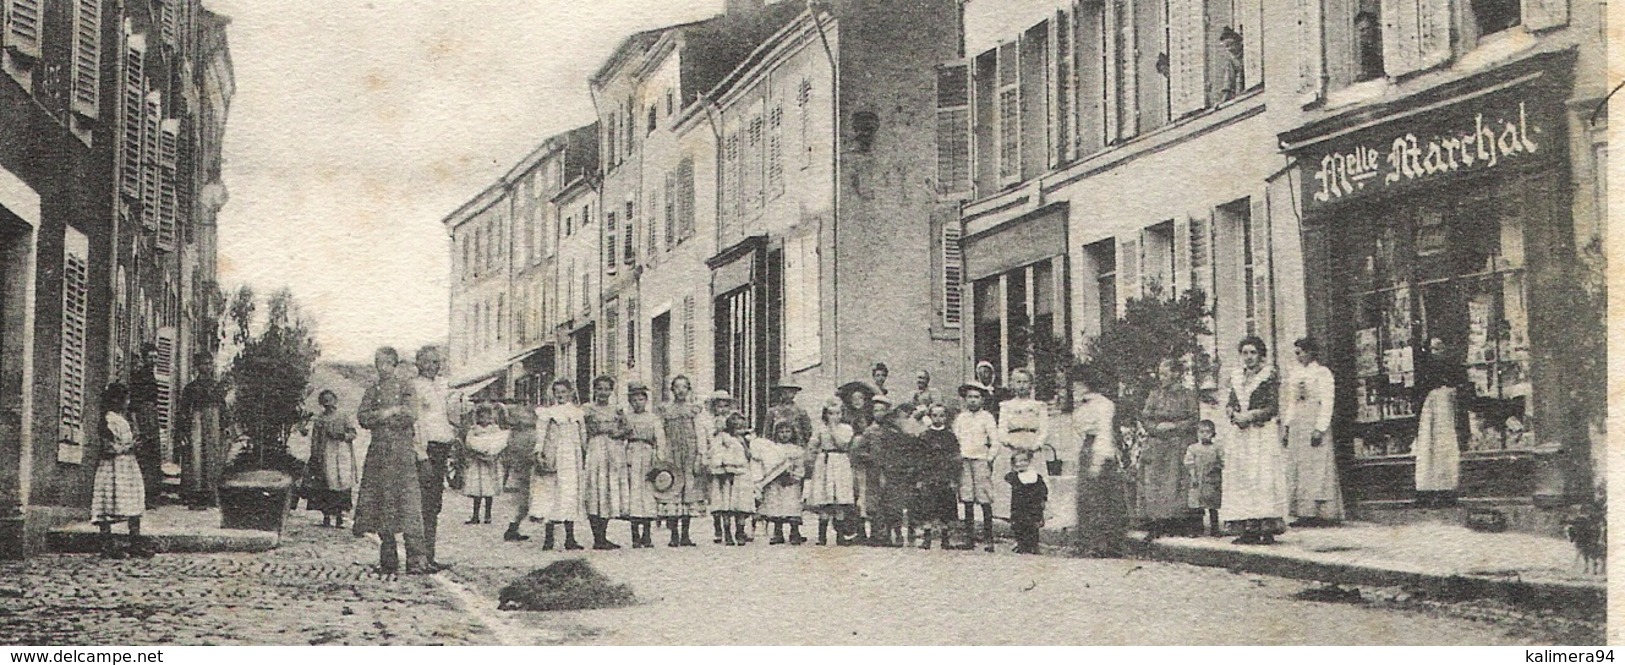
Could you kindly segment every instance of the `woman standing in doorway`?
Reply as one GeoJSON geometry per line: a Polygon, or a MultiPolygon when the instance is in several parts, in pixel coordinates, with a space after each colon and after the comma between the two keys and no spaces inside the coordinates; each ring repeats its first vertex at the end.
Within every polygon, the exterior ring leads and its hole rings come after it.
{"type": "Polygon", "coordinates": [[[1420,399],[1417,436],[1411,449],[1416,458],[1415,467],[1416,504],[1420,507],[1436,507],[1453,505],[1459,484],[1461,435],[1460,416],[1464,411],[1459,404],[1463,390],[1470,386],[1464,368],[1452,355],[1445,339],[1433,336],[1429,341],[1429,352],[1419,364],[1416,382],[1416,393],[1420,399]]]}
{"type": "Polygon", "coordinates": [[[1284,532],[1288,505],[1284,448],[1281,443],[1277,418],[1278,408],[1278,381],[1266,358],[1267,348],[1261,338],[1248,335],[1237,346],[1243,365],[1230,376],[1226,410],[1230,421],[1236,428],[1231,440],[1224,442],[1221,516],[1228,531],[1240,534],[1233,542],[1237,544],[1274,544],[1274,536],[1284,532]]]}

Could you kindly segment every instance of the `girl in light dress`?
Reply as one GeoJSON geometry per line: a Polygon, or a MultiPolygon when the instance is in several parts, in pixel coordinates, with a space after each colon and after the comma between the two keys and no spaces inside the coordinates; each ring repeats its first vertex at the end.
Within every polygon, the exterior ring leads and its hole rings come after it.
{"type": "Polygon", "coordinates": [[[832,520],[835,525],[838,545],[845,545],[850,532],[848,521],[854,516],[856,505],[853,470],[850,455],[854,434],[852,426],[842,420],[843,405],[840,400],[832,398],[823,407],[819,423],[815,428],[809,446],[813,459],[813,469],[807,485],[807,505],[818,515],[819,523],[817,545],[827,545],[827,534],[832,520]]]}
{"type": "Polygon", "coordinates": [[[555,549],[555,526],[562,525],[565,535],[564,550],[579,550],[584,548],[576,541],[574,525],[583,518],[583,488],[586,439],[583,410],[574,403],[574,389],[570,380],[558,379],[552,384],[553,406],[536,408],[538,434],[532,480],[531,518],[546,522],[543,550],[555,549]]]}
{"type": "Polygon", "coordinates": [[[749,427],[748,420],[741,412],[728,414],[724,430],[712,439],[708,459],[711,479],[709,500],[712,513],[720,516],[724,544],[731,546],[747,544],[746,525],[755,510],[756,493],[752,483],[748,442],[749,427]]]}
{"type": "Polygon", "coordinates": [[[135,432],[123,413],[128,409],[129,392],[124,384],[116,382],[107,387],[102,396],[102,417],[98,428],[103,442],[102,457],[94,475],[91,513],[100,529],[103,557],[113,559],[153,557],[153,551],[141,535],[141,520],[145,506],[145,489],[141,472],[135,453],[135,432]],[[122,521],[127,523],[130,541],[128,551],[118,549],[112,531],[112,525],[122,521]]]}
{"type": "Polygon", "coordinates": [[[509,432],[500,425],[501,406],[495,403],[487,402],[480,405],[475,412],[475,423],[466,437],[466,466],[464,470],[464,494],[472,499],[472,516],[465,524],[481,524],[481,506],[484,510],[483,523],[491,524],[494,499],[502,491],[503,477],[498,458],[508,444],[509,432]]]}

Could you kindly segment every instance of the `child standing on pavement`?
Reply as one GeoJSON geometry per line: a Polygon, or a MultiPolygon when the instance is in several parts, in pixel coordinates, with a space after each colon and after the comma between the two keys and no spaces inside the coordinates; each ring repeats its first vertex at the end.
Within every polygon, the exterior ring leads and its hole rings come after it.
{"type": "Polygon", "coordinates": [[[509,432],[501,427],[498,421],[501,406],[487,401],[476,408],[474,425],[467,434],[464,476],[464,494],[472,499],[473,514],[466,524],[481,524],[481,506],[484,510],[483,523],[491,523],[494,497],[501,492],[503,484],[498,458],[507,446],[509,432]]]}
{"type": "Polygon", "coordinates": [[[993,414],[984,408],[990,396],[986,388],[979,384],[965,384],[958,389],[965,408],[953,419],[953,432],[960,447],[961,468],[958,485],[958,500],[962,504],[965,539],[960,549],[974,549],[976,538],[975,510],[980,505],[983,521],[983,539],[991,549],[993,542],[992,528],[993,522],[992,508],[994,487],[992,479],[992,466],[995,455],[999,424],[993,414]]]}
{"type": "Polygon", "coordinates": [[[1194,519],[1196,535],[1200,535],[1206,522],[1208,535],[1218,537],[1222,535],[1221,525],[1218,519],[1218,510],[1221,506],[1222,460],[1222,451],[1215,441],[1215,424],[1210,420],[1203,420],[1198,423],[1197,432],[1198,441],[1187,448],[1183,461],[1189,480],[1188,507],[1195,512],[1194,519]]]}
{"type": "Polygon", "coordinates": [[[102,556],[113,559],[153,557],[153,551],[141,537],[141,519],[145,506],[145,487],[135,452],[136,443],[134,430],[124,414],[129,405],[129,392],[124,384],[115,382],[107,387],[102,396],[103,414],[99,428],[103,446],[102,458],[94,475],[91,513],[99,527],[102,539],[102,556]],[[112,532],[113,523],[127,521],[131,544],[127,551],[117,549],[112,532]]]}
{"type": "Polygon", "coordinates": [[[1038,554],[1039,530],[1042,525],[1047,499],[1047,486],[1044,480],[1032,466],[1032,458],[1028,456],[1012,460],[1013,470],[1004,477],[1011,486],[1011,523],[1017,545],[1014,551],[1019,554],[1038,554]]]}

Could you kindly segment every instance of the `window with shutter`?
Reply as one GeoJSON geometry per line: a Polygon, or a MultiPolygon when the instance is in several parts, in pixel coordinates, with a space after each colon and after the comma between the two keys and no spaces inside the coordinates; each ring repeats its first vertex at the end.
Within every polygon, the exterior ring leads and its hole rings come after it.
{"type": "Polygon", "coordinates": [[[615,274],[619,263],[617,253],[619,246],[617,242],[617,213],[609,210],[605,213],[604,236],[604,247],[606,271],[610,274],[615,274]]]}
{"type": "Polygon", "coordinates": [[[1417,23],[1419,8],[1417,0],[1381,0],[1383,49],[1385,69],[1389,76],[1402,76],[1419,69],[1419,40],[1417,23]]]}
{"type": "Polygon", "coordinates": [[[943,195],[969,191],[971,186],[970,141],[969,66],[965,63],[939,65],[937,73],[937,97],[936,132],[938,189],[943,195]]]}
{"type": "Polygon", "coordinates": [[[664,217],[664,243],[666,251],[670,251],[673,247],[675,242],[677,221],[676,216],[677,207],[676,202],[676,192],[677,188],[676,179],[676,174],[666,174],[664,181],[665,200],[664,217]]]}
{"type": "Polygon", "coordinates": [[[768,112],[766,171],[766,199],[771,200],[782,194],[785,188],[783,161],[783,141],[782,137],[783,113],[782,106],[776,105],[768,112]]]}
{"type": "Polygon", "coordinates": [[[962,325],[964,274],[963,257],[961,245],[961,229],[957,221],[949,221],[942,227],[941,238],[942,284],[943,303],[941,309],[941,323],[946,328],[958,328],[962,325]]]}
{"type": "Polygon", "coordinates": [[[1138,117],[1139,78],[1137,64],[1139,49],[1136,27],[1136,3],[1132,0],[1112,0],[1112,62],[1110,68],[1115,85],[1108,90],[1116,112],[1112,119],[1115,124],[1114,139],[1121,140],[1134,136],[1139,133],[1138,117]]]}
{"type": "Polygon", "coordinates": [[[63,309],[61,331],[59,398],[59,440],[85,444],[86,417],[88,296],[89,282],[88,276],[89,254],[88,237],[69,226],[65,230],[62,278],[63,309]]]}
{"type": "Polygon", "coordinates": [[[160,187],[160,198],[157,235],[157,245],[160,250],[174,251],[177,243],[178,215],[178,196],[177,189],[179,177],[177,167],[180,121],[176,119],[166,119],[161,122],[160,187]]]}
{"type": "Polygon", "coordinates": [[[634,264],[636,259],[635,249],[637,233],[636,218],[634,214],[636,204],[632,201],[626,201],[625,206],[625,228],[623,233],[624,243],[622,250],[624,264],[629,266],[634,264]]]}
{"type": "Polygon", "coordinates": [[[1075,158],[1073,135],[1076,115],[1073,111],[1074,64],[1070,13],[1064,9],[1056,12],[1054,19],[1050,22],[1051,34],[1049,41],[1052,47],[1049,59],[1053,84],[1049,122],[1051,129],[1051,164],[1060,165],[1068,163],[1075,158]]]}
{"type": "Polygon", "coordinates": [[[1206,61],[1206,0],[1167,0],[1169,46],[1168,75],[1171,114],[1176,118],[1202,110],[1207,104],[1206,61]]]}
{"type": "Polygon", "coordinates": [[[1123,302],[1140,297],[1141,293],[1140,260],[1140,251],[1138,238],[1132,237],[1120,241],[1117,246],[1119,252],[1118,263],[1120,280],[1119,297],[1123,302]]]}
{"type": "Polygon", "coordinates": [[[15,56],[30,59],[39,59],[41,52],[41,40],[43,16],[42,0],[5,0],[5,22],[4,47],[15,56]]]}
{"type": "Polygon", "coordinates": [[[1136,88],[1139,117],[1138,133],[1145,133],[1166,125],[1170,119],[1169,92],[1169,74],[1165,73],[1168,50],[1168,8],[1166,0],[1136,0],[1135,49],[1133,53],[1138,84],[1136,88]]]}
{"type": "Polygon", "coordinates": [[[696,207],[695,203],[696,187],[693,159],[685,157],[679,164],[677,178],[677,186],[679,190],[678,225],[679,242],[692,237],[695,232],[695,223],[696,207]]]}
{"type": "Polygon", "coordinates": [[[100,108],[101,29],[102,23],[100,0],[75,0],[73,17],[72,74],[72,110],[84,118],[93,120],[99,118],[100,108]]]}
{"type": "Polygon", "coordinates": [[[121,193],[132,202],[141,200],[141,172],[146,85],[144,66],[146,46],[144,35],[131,33],[127,22],[125,29],[125,45],[123,51],[123,96],[121,113],[123,117],[119,179],[121,193]]]}
{"type": "Polygon", "coordinates": [[[176,328],[167,326],[158,329],[155,341],[157,356],[154,371],[157,387],[157,397],[156,412],[159,428],[159,443],[164,459],[172,459],[174,410],[175,406],[175,366],[177,346],[176,328]]]}
{"type": "Polygon", "coordinates": [[[1236,29],[1241,35],[1243,42],[1243,71],[1244,89],[1250,90],[1260,87],[1264,82],[1264,59],[1263,0],[1234,0],[1234,6],[1236,29]]]}
{"type": "Polygon", "coordinates": [[[693,295],[683,297],[681,323],[683,339],[683,364],[685,371],[692,372],[697,369],[696,358],[696,352],[697,344],[696,339],[695,300],[693,295]]]}
{"type": "Polygon", "coordinates": [[[1102,33],[1103,5],[1097,1],[1078,5],[1078,10],[1074,17],[1075,30],[1077,85],[1077,103],[1078,121],[1075,135],[1078,157],[1094,153],[1104,145],[1106,89],[1105,80],[1106,70],[1103,49],[1104,37],[1102,33]]]}
{"type": "Polygon", "coordinates": [[[142,132],[141,185],[141,214],[143,225],[148,231],[157,231],[161,201],[161,149],[162,93],[155,90],[157,86],[149,80],[147,89],[155,91],[148,93],[145,101],[142,132]]]}
{"type": "Polygon", "coordinates": [[[999,175],[1001,185],[1013,184],[1021,179],[1021,142],[1019,68],[1019,42],[1001,44],[998,50],[998,89],[997,94],[999,175]]]}

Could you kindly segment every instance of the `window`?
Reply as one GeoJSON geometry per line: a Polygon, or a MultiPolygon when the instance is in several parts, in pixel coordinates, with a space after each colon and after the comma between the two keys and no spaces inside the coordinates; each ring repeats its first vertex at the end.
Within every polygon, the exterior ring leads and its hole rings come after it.
{"type": "Polygon", "coordinates": [[[970,191],[971,186],[970,161],[970,121],[969,68],[967,64],[949,64],[939,66],[937,70],[936,135],[938,192],[948,194],[970,191]]]}
{"type": "Polygon", "coordinates": [[[821,291],[817,233],[811,233],[785,240],[783,279],[784,299],[786,371],[793,372],[818,364],[821,351],[821,291]]]}
{"type": "Polygon", "coordinates": [[[1117,247],[1114,239],[1107,239],[1085,246],[1085,255],[1095,266],[1095,292],[1099,318],[1096,333],[1106,329],[1116,319],[1117,303],[1117,247]]]}
{"type": "Polygon", "coordinates": [[[1206,109],[1208,103],[1207,66],[1208,56],[1207,38],[1208,30],[1206,7],[1209,0],[1167,0],[1167,64],[1166,71],[1169,113],[1175,119],[1206,109]]]}
{"type": "Polygon", "coordinates": [[[161,127],[159,167],[161,171],[157,237],[156,245],[160,250],[173,252],[176,248],[178,225],[178,180],[180,176],[177,170],[180,119],[166,119],[161,122],[161,127]]]}
{"type": "Polygon", "coordinates": [[[636,368],[638,341],[638,315],[637,300],[629,298],[626,302],[627,333],[626,342],[626,367],[631,368],[636,368]]]}
{"type": "Polygon", "coordinates": [[[616,272],[619,262],[617,258],[618,245],[616,232],[617,224],[617,212],[606,212],[604,231],[604,246],[606,271],[612,275],[616,272]]]}
{"type": "Polygon", "coordinates": [[[648,108],[647,117],[647,133],[651,134],[658,128],[658,105],[652,105],[648,108]]]}
{"type": "Polygon", "coordinates": [[[691,294],[683,297],[682,322],[684,369],[691,372],[697,370],[697,362],[696,351],[697,347],[696,334],[696,320],[695,299],[691,294]]]}
{"type": "Polygon", "coordinates": [[[942,303],[940,311],[942,325],[946,328],[959,328],[962,322],[964,270],[962,248],[960,242],[962,233],[958,220],[950,220],[943,225],[940,238],[942,271],[942,303]]]}
{"type": "Polygon", "coordinates": [[[85,445],[86,414],[88,297],[89,285],[89,246],[87,237],[72,227],[66,227],[64,242],[64,259],[62,276],[63,312],[60,364],[59,415],[59,439],[85,445]]]}
{"type": "Polygon", "coordinates": [[[7,50],[18,56],[35,60],[41,57],[41,38],[43,15],[42,0],[4,0],[5,18],[4,43],[7,50]]]}
{"type": "Polygon", "coordinates": [[[1521,21],[1520,0],[1469,0],[1470,15],[1475,25],[1477,34],[1481,36],[1504,31],[1518,25],[1521,21]]]}
{"type": "Polygon", "coordinates": [[[119,176],[121,193],[129,201],[140,201],[140,179],[142,156],[145,98],[145,83],[144,60],[146,47],[144,34],[131,34],[126,27],[123,55],[123,94],[121,103],[123,120],[119,176]]]}
{"type": "Polygon", "coordinates": [[[1164,298],[1177,297],[1183,285],[1178,277],[1179,273],[1176,263],[1175,233],[1173,220],[1169,220],[1146,229],[1141,240],[1143,292],[1150,294],[1155,293],[1164,298]]]}
{"type": "Polygon", "coordinates": [[[1135,65],[1136,46],[1134,24],[1134,4],[1132,0],[1109,0],[1106,24],[1106,37],[1107,73],[1106,88],[1108,127],[1107,142],[1116,142],[1138,134],[1136,103],[1137,97],[1138,71],[1135,65]]]}
{"type": "Polygon", "coordinates": [[[998,48],[997,61],[998,74],[997,107],[998,172],[1001,185],[1013,184],[1021,178],[1020,106],[1019,81],[1019,43],[1005,43],[998,48]]]}
{"type": "Polygon", "coordinates": [[[636,204],[632,201],[626,201],[625,206],[625,228],[622,235],[624,242],[623,251],[623,262],[629,266],[634,264],[636,254],[635,249],[637,233],[634,211],[636,204]]]}
{"type": "Polygon", "coordinates": [[[785,185],[784,181],[782,123],[783,107],[775,104],[768,112],[766,147],[766,174],[765,197],[770,200],[783,193],[785,185]]]}
{"type": "Polygon", "coordinates": [[[84,118],[94,120],[99,117],[102,21],[101,10],[101,0],[75,0],[73,17],[72,110],[84,118]]]}

